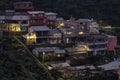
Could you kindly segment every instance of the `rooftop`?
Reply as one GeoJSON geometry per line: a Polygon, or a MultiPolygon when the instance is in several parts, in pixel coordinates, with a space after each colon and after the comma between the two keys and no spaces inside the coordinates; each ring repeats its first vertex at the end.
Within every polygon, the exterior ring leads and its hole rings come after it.
{"type": "Polygon", "coordinates": [[[35,31],[49,31],[50,29],[46,26],[32,26],[31,28],[35,31]]]}
{"type": "Polygon", "coordinates": [[[29,14],[37,14],[44,13],[44,11],[28,11],[29,14]]]}
{"type": "Polygon", "coordinates": [[[44,14],[49,15],[58,15],[55,13],[51,12],[47,12],[44,14]]]}
{"type": "Polygon", "coordinates": [[[39,52],[53,52],[61,54],[67,53],[64,51],[66,50],[60,49],[57,47],[41,47],[33,49],[39,52]]]}
{"type": "Polygon", "coordinates": [[[13,4],[26,4],[30,3],[31,4],[33,2],[17,2],[13,4]]]}

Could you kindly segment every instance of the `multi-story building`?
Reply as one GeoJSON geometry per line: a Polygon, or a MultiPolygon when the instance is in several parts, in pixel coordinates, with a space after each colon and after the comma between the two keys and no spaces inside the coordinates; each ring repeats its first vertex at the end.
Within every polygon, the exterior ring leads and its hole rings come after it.
{"type": "Polygon", "coordinates": [[[18,3],[14,3],[14,8],[16,12],[22,12],[33,11],[34,10],[34,6],[33,6],[32,2],[16,2],[18,3]]]}
{"type": "Polygon", "coordinates": [[[107,44],[108,44],[107,40],[107,36],[102,34],[82,34],[84,35],[80,35],[76,41],[76,43],[77,41],[80,46],[82,42],[83,45],[83,43],[89,46],[90,48],[91,49],[92,49],[95,54],[104,54],[107,50],[107,44]]]}
{"type": "Polygon", "coordinates": [[[94,20],[90,19],[81,19],[75,20],[75,18],[71,17],[70,19],[65,21],[65,27],[75,29],[80,31],[77,32],[81,31],[85,33],[99,33],[98,28],[99,26],[94,20]]]}
{"type": "Polygon", "coordinates": [[[62,39],[62,34],[59,29],[52,29],[51,31],[50,29],[50,33],[51,37],[50,40],[50,44],[57,44],[61,43],[62,39]]]}
{"type": "Polygon", "coordinates": [[[63,57],[65,58],[66,52],[64,49],[59,49],[59,47],[41,47],[33,49],[33,54],[37,57],[41,57],[39,58],[44,57],[47,59],[48,58],[51,60],[52,57],[56,58],[54,57],[58,58],[63,57]]]}
{"type": "Polygon", "coordinates": [[[78,24],[79,29],[80,29],[85,33],[96,33],[94,34],[99,33],[99,29],[98,31],[99,25],[96,23],[98,22],[96,22],[92,19],[79,19],[76,21],[78,24]]]}
{"type": "Polygon", "coordinates": [[[45,13],[46,17],[46,23],[49,28],[52,29],[56,28],[55,23],[56,19],[56,15],[58,14],[51,12],[47,12],[45,13]]]}
{"type": "Polygon", "coordinates": [[[66,43],[70,43],[73,42],[74,43],[76,38],[80,35],[83,34],[87,34],[85,33],[90,34],[98,34],[99,33],[98,28],[99,27],[97,23],[94,21],[90,19],[81,19],[75,20],[75,18],[71,17],[70,20],[66,20],[65,22],[65,26],[64,27],[60,29],[63,34],[64,38],[64,42],[66,43]]]}
{"type": "Polygon", "coordinates": [[[13,11],[15,10],[6,10],[5,14],[6,12],[6,14],[2,16],[0,16],[0,20],[4,21],[5,24],[13,24],[11,23],[19,24],[20,25],[22,30],[27,30],[27,29],[29,25],[29,20],[30,18],[28,17],[30,16],[25,13],[18,13],[13,11]]]}
{"type": "Polygon", "coordinates": [[[30,26],[45,26],[46,24],[46,19],[45,12],[43,11],[28,11],[28,13],[30,17],[30,26]]]}
{"type": "Polygon", "coordinates": [[[107,49],[108,47],[108,52],[113,52],[114,54],[115,50],[115,49],[117,45],[117,37],[115,36],[107,35],[108,37],[107,42],[108,40],[107,49]]]}
{"type": "Polygon", "coordinates": [[[27,45],[33,45],[33,44],[37,45],[46,44],[50,43],[50,29],[46,26],[31,26],[28,30],[30,31],[25,35],[23,35],[24,40],[23,38],[24,42],[26,42],[27,45]]]}
{"type": "Polygon", "coordinates": [[[46,44],[50,42],[50,29],[46,26],[33,26],[31,27],[36,34],[37,38],[36,39],[36,44],[46,44]]]}
{"type": "Polygon", "coordinates": [[[64,23],[64,19],[62,18],[56,18],[55,25],[57,28],[61,28],[65,26],[64,23]]]}

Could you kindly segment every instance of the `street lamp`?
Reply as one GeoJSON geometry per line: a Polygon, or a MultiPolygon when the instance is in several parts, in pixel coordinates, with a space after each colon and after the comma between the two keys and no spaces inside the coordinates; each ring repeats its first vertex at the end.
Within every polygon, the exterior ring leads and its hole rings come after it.
{"type": "Polygon", "coordinates": [[[44,58],[45,52],[41,53],[43,54],[42,59],[42,63],[44,63],[44,58]]]}
{"type": "Polygon", "coordinates": [[[52,70],[53,68],[50,66],[48,66],[48,70],[52,70]]]}

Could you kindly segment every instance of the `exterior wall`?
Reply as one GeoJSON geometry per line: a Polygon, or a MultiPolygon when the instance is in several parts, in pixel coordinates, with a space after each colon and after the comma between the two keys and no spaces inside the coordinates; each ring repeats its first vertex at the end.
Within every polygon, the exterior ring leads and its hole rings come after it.
{"type": "MultiPolygon", "coordinates": [[[[61,49],[60,49],[57,47],[45,47],[47,48],[43,47],[45,48],[41,47],[39,48],[32,49],[34,50],[32,51],[34,55],[41,58],[42,57],[43,59],[43,56],[45,60],[50,60],[50,62],[53,58],[55,60],[66,59],[64,58],[66,53],[67,52],[61,53],[57,52],[56,54],[56,51],[61,51],[61,49]],[[44,54],[43,55],[43,53],[44,53],[44,54]]],[[[63,51],[64,50],[62,50],[62,51],[63,51]]]]}
{"type": "Polygon", "coordinates": [[[1,16],[0,15],[0,19],[3,23],[4,21],[4,24],[19,24],[21,28],[22,31],[27,31],[27,30],[29,26],[29,15],[27,13],[15,12],[14,13],[10,10],[6,10],[5,15],[1,16]]]}
{"type": "Polygon", "coordinates": [[[4,28],[4,31],[9,31],[14,32],[21,31],[20,26],[19,24],[6,24],[4,28]]]}
{"type": "Polygon", "coordinates": [[[59,28],[61,23],[64,23],[64,19],[62,18],[56,18],[55,22],[55,26],[58,28],[59,28]]]}
{"type": "Polygon", "coordinates": [[[75,20],[74,18],[70,18],[70,19],[65,21],[65,27],[70,28],[75,30],[73,31],[79,31],[77,32],[81,31],[85,33],[95,33],[93,34],[98,33],[99,33],[98,29],[99,25],[97,24],[98,23],[90,19],[81,19],[75,20]]]}
{"type": "Polygon", "coordinates": [[[14,8],[16,12],[22,12],[33,11],[34,9],[34,7],[32,3],[30,2],[19,2],[14,4],[14,8]]]}
{"type": "Polygon", "coordinates": [[[117,40],[116,36],[108,36],[108,40],[107,49],[109,51],[115,51],[115,47],[117,46],[117,40]]]}
{"type": "Polygon", "coordinates": [[[30,15],[30,26],[42,26],[46,25],[46,17],[44,13],[39,13],[39,12],[36,14],[32,13],[28,15],[30,15]]]}
{"type": "Polygon", "coordinates": [[[88,35],[90,34],[86,35],[81,36],[83,37],[78,37],[80,38],[76,41],[80,42],[84,42],[83,43],[88,45],[90,48],[91,49],[92,49],[95,54],[104,54],[107,50],[107,36],[99,34],[95,35],[96,34],[88,35]]]}
{"type": "Polygon", "coordinates": [[[45,13],[46,17],[46,21],[47,25],[50,29],[54,29],[55,27],[56,14],[57,13],[47,12],[49,13],[45,13]]]}
{"type": "Polygon", "coordinates": [[[36,44],[45,44],[50,43],[50,38],[49,31],[37,31],[36,34],[37,37],[36,44]]]}
{"type": "Polygon", "coordinates": [[[51,36],[50,40],[50,44],[56,44],[61,43],[61,34],[55,34],[51,36]]]}
{"type": "Polygon", "coordinates": [[[55,20],[47,20],[46,23],[49,28],[52,29],[56,28],[55,24],[55,20]]]}

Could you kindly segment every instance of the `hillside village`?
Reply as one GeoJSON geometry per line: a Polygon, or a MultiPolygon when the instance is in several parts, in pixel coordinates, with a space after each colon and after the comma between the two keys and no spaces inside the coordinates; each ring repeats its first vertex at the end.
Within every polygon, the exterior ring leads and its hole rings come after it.
{"type": "MultiPolygon", "coordinates": [[[[65,20],[65,19],[61,17],[57,17],[57,13],[51,12],[39,11],[35,11],[35,8],[31,2],[16,2],[18,3],[14,3],[14,9],[12,10],[5,10],[4,14],[0,16],[0,30],[1,28],[0,34],[1,38],[14,36],[20,40],[24,45],[28,47],[28,48],[36,58],[37,58],[50,69],[54,69],[60,72],[60,74],[61,72],[63,77],[68,76],[80,77],[81,76],[89,75],[102,74],[103,71],[97,69],[104,69],[104,71],[113,71],[112,75],[113,74],[116,73],[120,66],[119,61],[115,62],[111,62],[116,60],[120,57],[118,56],[116,57],[117,53],[116,49],[117,45],[117,38],[116,36],[105,34],[107,33],[100,32],[100,25],[93,19],[82,19],[84,18],[76,19],[71,16],[70,20],[65,20]],[[111,54],[113,58],[109,59],[107,56],[102,62],[93,61],[88,60],[84,60],[88,57],[95,56],[101,56],[103,60],[103,56],[107,55],[111,54]],[[117,66],[113,67],[111,65],[112,63],[117,66]],[[110,67],[108,68],[106,70],[106,67],[110,67]],[[89,69],[89,72],[86,71],[89,69]]],[[[1,50],[3,50],[7,48],[7,46],[2,46],[1,50]]]]}

